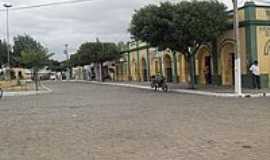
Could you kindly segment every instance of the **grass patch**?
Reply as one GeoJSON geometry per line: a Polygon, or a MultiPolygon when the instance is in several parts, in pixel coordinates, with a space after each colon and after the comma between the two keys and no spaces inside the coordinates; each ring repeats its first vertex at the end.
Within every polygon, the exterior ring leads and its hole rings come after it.
{"type": "Polygon", "coordinates": [[[13,80],[9,81],[0,81],[0,88],[1,88],[5,91],[27,91],[32,90],[32,85],[31,83],[27,83],[23,81],[16,80],[13,80]]]}

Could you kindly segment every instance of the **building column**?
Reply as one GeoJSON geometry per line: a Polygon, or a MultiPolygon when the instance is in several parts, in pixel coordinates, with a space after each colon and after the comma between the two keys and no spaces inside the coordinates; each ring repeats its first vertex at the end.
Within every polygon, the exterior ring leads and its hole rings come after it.
{"type": "Polygon", "coordinates": [[[160,62],[161,66],[160,64],[160,72],[162,73],[159,73],[165,77],[165,75],[163,75],[167,72],[165,72],[164,61],[164,57],[163,53],[161,53],[161,57],[160,62]]]}
{"type": "Polygon", "coordinates": [[[177,64],[177,60],[176,53],[177,52],[173,51],[173,67],[174,65],[173,69],[174,67],[173,76],[173,80],[176,84],[178,81],[178,75],[177,64]]]}
{"type": "Polygon", "coordinates": [[[130,51],[128,49],[128,80],[130,81],[132,79],[131,76],[131,69],[130,56],[130,51]]]}
{"type": "MultiPolygon", "coordinates": [[[[249,24],[245,27],[246,41],[246,47],[247,59],[246,61],[249,63],[247,66],[249,70],[249,66],[256,60],[258,60],[257,49],[257,32],[256,25],[250,24],[252,23],[246,23],[249,24]]],[[[246,2],[244,7],[245,19],[245,20],[249,22],[250,21],[256,20],[256,6],[254,2],[246,2]]],[[[252,76],[249,74],[242,76],[243,86],[243,87],[248,88],[252,87],[252,76]]],[[[241,60],[244,62],[245,60],[241,60]]]]}
{"type": "Polygon", "coordinates": [[[147,79],[149,82],[151,78],[149,77],[151,77],[150,73],[151,75],[151,65],[150,58],[149,47],[147,47],[147,77],[148,75],[147,79]]]}
{"type": "Polygon", "coordinates": [[[137,55],[137,81],[141,81],[141,77],[140,70],[141,69],[140,66],[140,56],[139,47],[139,43],[140,42],[136,41],[136,45],[137,55]]]}
{"type": "Polygon", "coordinates": [[[217,42],[216,40],[212,42],[210,50],[211,50],[210,54],[212,55],[211,57],[211,61],[213,62],[211,62],[213,67],[212,68],[212,81],[213,85],[220,85],[222,84],[221,75],[218,75],[218,58],[221,56],[217,55],[221,53],[218,53],[217,42]]]}

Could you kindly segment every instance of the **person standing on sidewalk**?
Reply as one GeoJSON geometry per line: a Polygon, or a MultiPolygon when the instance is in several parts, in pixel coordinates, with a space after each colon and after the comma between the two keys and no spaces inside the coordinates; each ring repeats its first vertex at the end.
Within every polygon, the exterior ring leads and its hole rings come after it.
{"type": "Polygon", "coordinates": [[[255,62],[251,65],[250,70],[252,74],[253,88],[256,89],[261,89],[260,80],[260,70],[258,65],[258,61],[253,61],[255,62]]]}

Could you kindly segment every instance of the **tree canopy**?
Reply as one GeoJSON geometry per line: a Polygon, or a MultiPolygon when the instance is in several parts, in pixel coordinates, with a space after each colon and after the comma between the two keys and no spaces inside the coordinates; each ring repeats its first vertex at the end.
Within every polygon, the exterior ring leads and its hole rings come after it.
{"type": "Polygon", "coordinates": [[[14,38],[14,54],[15,56],[16,54],[18,63],[25,67],[33,70],[34,80],[36,85],[36,90],[38,90],[38,74],[39,70],[43,68],[47,65],[49,64],[49,58],[54,54],[48,54],[48,50],[45,47],[41,45],[41,43],[35,40],[31,37],[27,35],[21,36],[20,35],[14,38]]]}
{"type": "Polygon", "coordinates": [[[98,42],[87,42],[82,44],[76,54],[75,54],[71,56],[71,60],[73,65],[86,65],[92,63],[103,63],[103,62],[112,60],[116,59],[120,57],[120,52],[116,44],[107,42],[102,42],[96,41],[98,42]]]}
{"type": "Polygon", "coordinates": [[[61,72],[65,71],[67,67],[66,62],[67,61],[60,62],[56,60],[50,59],[49,59],[46,64],[47,67],[48,65],[48,69],[50,69],[52,71],[57,72],[61,72]]]}
{"type": "Polygon", "coordinates": [[[28,35],[24,34],[26,35],[19,35],[15,37],[14,38],[13,55],[15,58],[18,64],[20,64],[21,56],[22,52],[30,52],[28,51],[35,52],[47,52],[47,50],[41,43],[37,41],[32,37],[28,35]]]}
{"type": "Polygon", "coordinates": [[[32,50],[26,50],[21,53],[21,61],[24,66],[32,69],[37,70],[41,69],[48,64],[49,58],[53,55],[51,54],[47,54],[47,52],[38,51],[32,50]]]}
{"type": "Polygon", "coordinates": [[[180,52],[188,57],[190,65],[190,73],[192,84],[192,88],[194,88],[195,78],[193,58],[199,48],[204,44],[212,42],[225,31],[227,17],[226,6],[222,3],[218,2],[217,0],[203,1],[191,0],[193,1],[182,1],[178,3],[174,3],[166,2],[159,5],[149,5],[139,10],[137,10],[133,16],[129,30],[134,39],[143,41],[148,43],[154,47],[158,47],[160,50],[169,49],[180,52]]]}
{"type": "Polygon", "coordinates": [[[39,70],[43,68],[47,64],[49,59],[52,55],[53,54],[48,54],[43,50],[23,50],[21,54],[20,61],[24,66],[25,67],[29,68],[33,70],[34,79],[36,88],[37,91],[38,89],[38,74],[39,70]]]}
{"type": "Polygon", "coordinates": [[[213,40],[225,31],[227,15],[226,10],[226,6],[216,0],[204,1],[198,1],[194,0],[192,1],[182,1],[176,4],[171,3],[169,2],[161,3],[160,6],[154,5],[150,5],[136,11],[133,16],[129,30],[130,32],[136,40],[141,40],[148,43],[154,47],[157,47],[162,50],[168,48],[172,50],[188,52],[188,48],[209,42],[213,40]]]}

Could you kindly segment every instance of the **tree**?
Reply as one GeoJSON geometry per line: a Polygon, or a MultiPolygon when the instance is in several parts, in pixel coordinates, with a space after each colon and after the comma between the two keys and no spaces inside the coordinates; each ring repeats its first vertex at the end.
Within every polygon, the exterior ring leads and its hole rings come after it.
{"type": "Polygon", "coordinates": [[[80,66],[84,64],[81,63],[80,56],[77,52],[77,54],[72,54],[70,57],[70,63],[72,67],[80,66]]]}
{"type": "Polygon", "coordinates": [[[21,55],[21,59],[20,60],[24,66],[30,69],[32,69],[33,73],[33,76],[35,83],[36,90],[38,90],[38,79],[39,81],[38,74],[39,70],[43,68],[47,63],[49,59],[53,54],[47,54],[47,51],[43,49],[38,49],[36,50],[26,50],[22,51],[21,55]]]}
{"type": "Polygon", "coordinates": [[[212,42],[225,31],[227,17],[226,6],[216,0],[202,1],[192,0],[194,1],[182,1],[175,4],[168,2],[162,3],[158,6],[156,5],[149,5],[135,12],[133,16],[129,30],[136,40],[140,40],[149,43],[152,47],[157,47],[161,50],[170,49],[175,53],[177,51],[182,53],[188,58],[191,83],[191,88],[195,88],[195,63],[194,61],[195,55],[201,46],[212,42]]]}
{"type": "Polygon", "coordinates": [[[120,51],[123,51],[128,50],[128,44],[124,43],[126,42],[121,41],[119,42],[118,42],[117,46],[120,51]]]}
{"type": "Polygon", "coordinates": [[[46,64],[47,67],[48,65],[48,69],[52,70],[50,71],[58,72],[62,72],[66,70],[67,66],[63,64],[67,63],[64,61],[65,62],[60,62],[56,60],[51,59],[50,58],[46,64]]]}
{"type": "Polygon", "coordinates": [[[81,45],[77,53],[78,54],[80,55],[79,61],[83,64],[88,64],[92,62],[96,62],[103,63],[103,62],[112,60],[116,59],[120,57],[120,53],[118,48],[116,44],[107,42],[105,43],[99,42],[97,39],[97,42],[87,42],[81,45]]]}
{"type": "Polygon", "coordinates": [[[15,37],[14,38],[13,55],[14,58],[16,63],[19,65],[21,64],[20,59],[21,61],[21,55],[23,51],[37,51],[46,52],[46,48],[43,47],[41,43],[37,41],[32,37],[30,35],[24,34],[26,35],[19,35],[15,37]]]}
{"type": "MultiPolygon", "coordinates": [[[[102,66],[104,62],[114,60],[119,58],[120,56],[120,52],[116,44],[107,42],[101,42],[97,40],[96,42],[87,42],[82,44],[76,54],[71,57],[71,60],[73,64],[86,65],[91,63],[95,63],[96,64],[96,68],[98,68],[98,65],[101,66],[102,66]]],[[[102,73],[102,67],[99,67],[101,69],[100,73],[102,73]]]]}
{"type": "Polygon", "coordinates": [[[8,60],[7,59],[7,43],[3,41],[0,40],[0,69],[2,65],[7,64],[8,60]]]}

